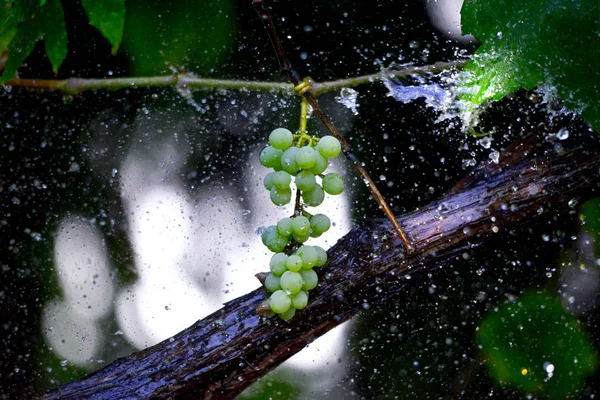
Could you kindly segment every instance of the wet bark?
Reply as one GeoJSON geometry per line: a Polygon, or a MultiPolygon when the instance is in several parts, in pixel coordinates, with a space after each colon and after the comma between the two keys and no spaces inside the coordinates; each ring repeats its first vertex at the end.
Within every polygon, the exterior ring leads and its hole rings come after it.
{"type": "Polygon", "coordinates": [[[485,245],[490,238],[510,234],[511,229],[520,225],[546,219],[552,214],[568,207],[569,201],[575,198],[581,201],[598,196],[598,186],[600,182],[600,148],[596,135],[582,128],[579,135],[572,131],[569,141],[561,142],[564,150],[558,151],[548,142],[542,129],[504,150],[499,164],[480,167],[440,199],[399,218],[414,244],[416,251],[408,256],[388,221],[382,220],[369,221],[351,231],[329,250],[329,261],[320,271],[320,284],[311,294],[309,306],[286,323],[276,317],[260,318],[255,309],[265,298],[265,290],[258,289],[228,303],[221,309],[171,338],[152,347],[118,360],[84,378],[53,390],[41,397],[45,399],[185,398],[230,399],[317,338],[360,312],[366,304],[401,298],[404,287],[417,280],[420,274],[432,271],[471,248],[485,245]]]}

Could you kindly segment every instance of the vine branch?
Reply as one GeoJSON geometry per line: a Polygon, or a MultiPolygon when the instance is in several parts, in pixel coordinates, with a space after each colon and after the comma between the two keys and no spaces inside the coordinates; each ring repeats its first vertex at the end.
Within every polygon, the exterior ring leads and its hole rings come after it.
{"type": "Polygon", "coordinates": [[[386,220],[367,221],[364,226],[355,228],[328,251],[328,263],[319,269],[320,284],[311,294],[312,301],[289,322],[259,316],[255,309],[265,300],[266,292],[261,288],[229,302],[221,309],[174,336],[152,347],[113,362],[101,370],[44,394],[41,399],[112,399],[119,398],[156,399],[179,398],[230,399],[316,339],[361,311],[365,302],[372,306],[391,301],[401,301],[405,287],[419,283],[421,277],[426,276],[469,249],[486,245],[495,246],[494,237],[498,240],[523,224],[543,220],[569,208],[569,200],[576,198],[583,201],[596,196],[600,181],[600,144],[596,133],[588,131],[587,126],[572,130],[575,139],[563,142],[563,152],[557,153],[543,137],[546,133],[541,130],[503,150],[499,164],[481,166],[440,199],[400,217],[403,225],[410,229],[414,238],[415,252],[407,255],[402,243],[397,237],[385,238],[393,232],[386,220]],[[403,279],[409,273],[412,279],[403,279]]]}
{"type": "MultiPolygon", "coordinates": [[[[6,87],[24,88],[42,91],[59,91],[69,95],[77,95],[87,91],[104,90],[116,91],[124,89],[155,88],[168,87],[212,90],[219,89],[229,90],[277,92],[285,94],[294,94],[294,85],[286,82],[274,82],[201,78],[183,73],[177,73],[172,75],[141,77],[101,78],[94,79],[74,77],[61,80],[37,79],[26,79],[16,78],[2,85],[6,87]]],[[[409,66],[392,70],[386,70],[378,73],[322,82],[311,81],[311,93],[315,96],[338,90],[345,87],[355,87],[380,81],[384,79],[389,79],[417,74],[434,73],[456,68],[462,68],[466,61],[461,60],[446,62],[440,62],[423,66],[409,66]]],[[[0,54],[0,63],[4,60],[0,54]]]]}

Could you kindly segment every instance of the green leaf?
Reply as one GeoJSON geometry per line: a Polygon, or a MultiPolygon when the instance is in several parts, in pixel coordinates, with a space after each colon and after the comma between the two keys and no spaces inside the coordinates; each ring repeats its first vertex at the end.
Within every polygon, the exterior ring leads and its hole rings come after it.
{"type": "Polygon", "coordinates": [[[90,24],[98,29],[102,34],[112,45],[112,55],[116,54],[122,41],[125,23],[125,0],[82,0],[82,4],[87,14],[90,24]]]}
{"type": "Polygon", "coordinates": [[[581,113],[582,117],[595,129],[600,131],[600,42],[599,25],[600,5],[598,0],[583,0],[575,2],[570,0],[527,1],[515,0],[466,0],[461,11],[463,33],[474,35],[482,44],[464,70],[464,75],[461,83],[462,99],[477,105],[489,100],[497,100],[520,88],[529,89],[542,85],[553,88],[567,107],[581,113]]]}
{"type": "Polygon", "coordinates": [[[48,0],[46,6],[42,8],[43,12],[43,19],[44,37],[46,52],[49,58],[53,68],[53,72],[57,73],[60,66],[66,57],[67,53],[67,35],[64,18],[64,12],[60,0],[48,0]]]}
{"type": "Polygon", "coordinates": [[[67,36],[64,18],[64,11],[61,4],[61,0],[47,0],[43,6],[38,5],[38,1],[28,0],[23,0],[15,3],[12,9],[0,15],[3,19],[0,28],[0,38],[7,41],[8,58],[0,82],[6,82],[14,78],[18,69],[33,50],[38,40],[44,39],[46,51],[55,74],[67,55],[67,36]],[[12,31],[12,37],[8,38],[12,31]]]}
{"type": "Polygon", "coordinates": [[[43,37],[41,26],[38,22],[38,18],[34,14],[34,17],[25,19],[21,24],[16,34],[8,46],[8,51],[9,55],[5,65],[2,77],[2,82],[6,82],[14,78],[18,69],[23,63],[27,57],[32,51],[37,41],[43,37]]]}
{"type": "Polygon", "coordinates": [[[481,322],[478,329],[477,343],[480,347],[488,369],[498,385],[516,387],[526,394],[533,393],[549,399],[563,399],[575,394],[582,388],[586,377],[592,375],[597,367],[597,356],[593,345],[574,316],[565,311],[557,297],[548,293],[539,292],[526,294],[515,302],[507,302],[494,311],[490,311],[481,322]]]}
{"type": "Polygon", "coordinates": [[[9,44],[15,35],[17,31],[18,26],[22,19],[22,7],[20,7],[20,3],[12,3],[8,2],[0,6],[0,53],[1,53],[7,50],[9,44]]]}
{"type": "Polygon", "coordinates": [[[131,61],[131,72],[137,76],[151,75],[171,72],[171,68],[184,67],[187,71],[202,74],[207,74],[220,65],[230,53],[233,45],[237,28],[235,13],[234,0],[182,0],[175,2],[170,2],[167,10],[164,0],[129,0],[127,4],[128,12],[123,43],[123,49],[131,61]]]}

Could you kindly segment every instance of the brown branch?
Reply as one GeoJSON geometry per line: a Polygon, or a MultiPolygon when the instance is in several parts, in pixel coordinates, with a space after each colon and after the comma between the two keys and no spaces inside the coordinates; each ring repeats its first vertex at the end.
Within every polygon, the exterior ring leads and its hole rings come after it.
{"type": "Polygon", "coordinates": [[[317,338],[355,315],[362,309],[363,304],[398,298],[404,286],[416,281],[420,274],[431,271],[470,248],[477,246],[493,237],[504,235],[514,227],[538,220],[567,206],[568,201],[579,196],[583,199],[592,197],[600,182],[600,146],[595,134],[582,127],[577,135],[574,130],[570,140],[563,142],[565,149],[558,155],[539,133],[504,151],[499,165],[484,166],[439,200],[399,218],[415,239],[416,252],[407,257],[401,241],[393,234],[390,223],[384,220],[372,221],[353,230],[329,250],[329,261],[320,271],[321,283],[312,293],[308,308],[301,311],[288,323],[276,318],[260,318],[255,310],[265,298],[265,291],[261,288],[226,304],[223,308],[169,339],[152,347],[118,360],[104,368],[80,380],[55,389],[41,398],[47,399],[180,398],[188,396],[205,399],[230,399],[317,338]],[[414,277],[410,280],[401,279],[408,273],[414,277]]]}

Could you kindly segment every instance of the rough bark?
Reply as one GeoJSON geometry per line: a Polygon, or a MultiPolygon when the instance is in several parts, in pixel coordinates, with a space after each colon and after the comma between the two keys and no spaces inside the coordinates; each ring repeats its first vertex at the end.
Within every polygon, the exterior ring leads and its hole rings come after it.
{"type": "Polygon", "coordinates": [[[320,271],[320,285],[312,292],[309,306],[287,323],[276,318],[260,318],[255,309],[265,298],[265,290],[259,289],[225,304],[223,308],[169,339],[152,347],[118,360],[104,368],[80,380],[55,389],[41,397],[45,399],[185,398],[230,399],[318,337],[357,314],[366,304],[400,297],[403,287],[414,281],[421,273],[431,271],[448,260],[496,236],[505,235],[516,226],[542,219],[564,208],[573,197],[582,200],[596,196],[600,175],[600,147],[594,134],[582,128],[579,136],[573,132],[563,151],[558,151],[544,139],[543,129],[505,150],[499,164],[481,167],[439,200],[400,217],[400,222],[409,234],[416,248],[414,253],[406,255],[401,242],[395,237],[390,224],[384,220],[370,221],[354,229],[329,250],[329,261],[320,271]],[[408,273],[414,279],[406,280],[408,273]]]}

